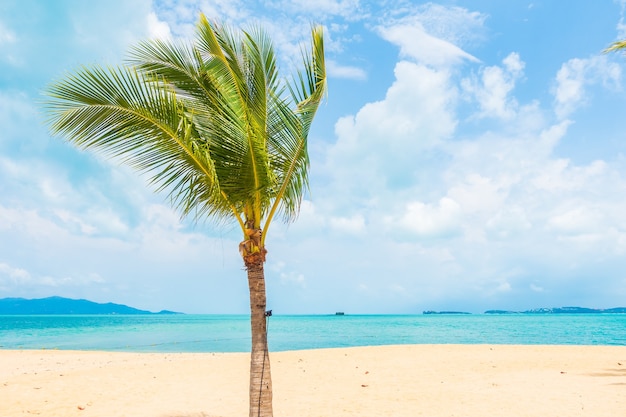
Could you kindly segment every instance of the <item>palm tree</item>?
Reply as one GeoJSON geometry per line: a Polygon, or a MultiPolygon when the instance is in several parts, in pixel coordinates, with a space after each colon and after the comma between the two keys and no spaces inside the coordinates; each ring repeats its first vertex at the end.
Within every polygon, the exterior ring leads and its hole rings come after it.
{"type": "Polygon", "coordinates": [[[312,121],[325,92],[326,82],[322,27],[312,27],[310,51],[302,50],[303,67],[290,81],[279,78],[276,56],[270,38],[259,28],[236,32],[201,15],[193,44],[155,40],[143,42],[131,49],[128,64],[117,68],[85,67],[48,86],[45,106],[51,131],[81,149],[92,149],[147,173],[156,190],[168,192],[172,203],[183,215],[222,221],[234,221],[240,226],[243,237],[239,249],[247,271],[250,297],[252,346],[250,373],[250,417],[272,416],[272,389],[267,337],[264,265],[266,254],[265,241],[270,224],[278,215],[288,222],[295,219],[308,182],[307,138],[312,121]]]}

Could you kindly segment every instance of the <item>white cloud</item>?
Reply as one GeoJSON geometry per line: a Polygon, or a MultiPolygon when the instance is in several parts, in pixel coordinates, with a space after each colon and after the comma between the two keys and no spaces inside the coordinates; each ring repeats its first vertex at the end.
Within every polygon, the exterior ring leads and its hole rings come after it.
{"type": "MultiPolygon", "coordinates": [[[[471,213],[485,211],[491,212],[501,207],[506,197],[506,192],[504,190],[508,186],[507,181],[500,181],[475,173],[469,173],[463,181],[452,186],[448,191],[448,195],[457,202],[462,207],[464,212],[471,213]]],[[[479,167],[472,167],[475,169],[479,167]]]]}
{"type": "Polygon", "coordinates": [[[406,210],[400,221],[400,225],[414,232],[420,236],[427,237],[446,237],[459,232],[462,219],[462,213],[460,205],[451,198],[445,197],[440,199],[437,205],[425,204],[421,202],[411,202],[407,205],[406,210]]]}
{"type": "Polygon", "coordinates": [[[525,67],[525,62],[521,61],[520,57],[518,53],[511,53],[502,61],[505,67],[512,76],[517,78],[522,75],[523,75],[523,71],[525,67]]]}
{"type": "Polygon", "coordinates": [[[28,283],[31,279],[31,276],[29,272],[21,268],[12,267],[12,266],[6,263],[0,263],[0,283],[5,281],[4,285],[6,285],[6,279],[10,280],[14,284],[28,283]]]}
{"type": "Polygon", "coordinates": [[[336,124],[337,143],[330,147],[328,152],[327,169],[329,173],[340,184],[350,180],[350,185],[345,187],[345,195],[356,195],[356,198],[367,198],[372,192],[384,186],[395,187],[402,183],[412,183],[414,174],[418,169],[416,162],[420,152],[431,148],[452,134],[457,123],[452,118],[450,112],[456,100],[456,90],[448,84],[448,74],[402,60],[395,67],[396,80],[388,90],[384,100],[367,104],[354,116],[342,118],[336,124]]]}
{"type": "Polygon", "coordinates": [[[304,275],[302,274],[292,272],[288,273],[282,272],[280,274],[280,279],[281,283],[286,284],[296,285],[306,289],[306,281],[304,275]]]}
{"type": "Polygon", "coordinates": [[[561,233],[570,234],[578,234],[590,232],[601,232],[603,220],[601,212],[585,207],[578,207],[563,211],[563,207],[559,207],[556,214],[549,218],[547,223],[549,228],[561,233]]]}
{"type": "MultiPolygon", "coordinates": [[[[116,64],[121,62],[130,46],[149,38],[168,38],[171,34],[170,22],[161,18],[160,14],[157,14],[151,0],[135,0],[131,2],[126,1],[106,2],[78,2],[67,11],[71,25],[71,35],[73,39],[70,49],[63,51],[66,55],[70,51],[74,56],[79,55],[96,57],[98,63],[116,64]]],[[[188,5],[194,14],[194,24],[197,17],[197,5],[188,5]]],[[[176,8],[181,12],[188,7],[176,8]]]]}
{"type": "Polygon", "coordinates": [[[472,78],[463,79],[461,84],[466,92],[472,95],[477,101],[480,107],[481,111],[476,114],[477,117],[489,117],[498,118],[506,120],[513,118],[518,107],[517,101],[510,95],[514,88],[516,81],[520,79],[523,75],[524,64],[517,53],[510,53],[502,62],[503,66],[490,66],[483,69],[480,79],[472,78]]]}
{"type": "Polygon", "coordinates": [[[268,260],[268,268],[267,268],[270,272],[267,277],[272,277],[278,275],[281,285],[296,286],[302,288],[307,288],[307,282],[303,273],[287,269],[289,268],[286,262],[282,261],[273,262],[268,260]]]}
{"type": "MultiPolygon", "coordinates": [[[[77,234],[108,236],[122,236],[128,231],[128,225],[120,216],[118,203],[114,203],[111,196],[106,196],[107,190],[103,189],[112,186],[101,179],[98,184],[89,179],[76,186],[70,182],[69,174],[64,167],[50,165],[39,159],[27,160],[0,158],[0,172],[7,181],[4,191],[6,195],[15,196],[19,195],[22,203],[30,207],[46,207],[42,210],[30,212],[37,221],[46,224],[43,230],[59,227],[77,234]]],[[[124,180],[127,190],[132,193],[131,186],[135,185],[134,181],[124,180]]],[[[19,216],[14,219],[15,224],[20,223],[19,216]]]]}
{"type": "Polygon", "coordinates": [[[36,280],[38,285],[42,285],[50,287],[64,287],[87,286],[95,284],[103,284],[106,282],[98,273],[86,273],[88,274],[77,276],[66,276],[58,277],[48,276],[48,275],[40,277],[36,280]]]}
{"type": "Polygon", "coordinates": [[[106,281],[97,273],[90,273],[83,275],[74,277],[70,276],[56,277],[48,275],[34,275],[24,269],[12,266],[6,263],[0,263],[0,288],[6,293],[18,293],[25,290],[43,286],[48,287],[60,287],[83,286],[94,284],[102,284],[106,281]]]}
{"type": "Polygon", "coordinates": [[[498,286],[494,289],[494,293],[506,293],[511,291],[512,289],[512,287],[510,283],[506,281],[503,281],[498,284],[498,286]]]}
{"type": "Polygon", "coordinates": [[[327,60],[326,63],[328,75],[330,77],[351,79],[358,80],[365,80],[367,77],[367,73],[362,69],[357,67],[340,65],[332,60],[327,60]]]}
{"type": "Polygon", "coordinates": [[[163,39],[167,39],[171,38],[171,32],[168,23],[160,20],[154,12],[150,12],[147,16],[147,30],[149,38],[163,39]]]}
{"type": "Polygon", "coordinates": [[[536,172],[535,176],[531,180],[532,185],[539,190],[551,192],[573,191],[581,188],[584,184],[577,181],[573,181],[570,174],[571,172],[570,161],[565,159],[554,159],[546,162],[543,170],[536,172]]]}
{"type": "Polygon", "coordinates": [[[544,288],[541,286],[534,284],[531,283],[530,285],[530,289],[534,292],[539,293],[544,292],[544,288]]]}
{"type": "Polygon", "coordinates": [[[562,65],[556,76],[556,86],[553,88],[555,112],[560,119],[564,119],[568,117],[578,108],[586,103],[588,99],[586,89],[588,86],[600,83],[607,87],[613,87],[618,86],[621,78],[621,69],[618,64],[609,62],[606,56],[596,56],[586,59],[575,58],[571,59],[562,65]]]}
{"type": "Polygon", "coordinates": [[[587,60],[574,59],[563,65],[559,71],[556,79],[558,84],[555,91],[556,111],[557,115],[561,118],[565,118],[580,104],[584,97],[584,92],[583,88],[585,82],[584,78],[587,60]]]}
{"type": "Polygon", "coordinates": [[[365,220],[363,216],[359,214],[350,217],[332,217],[330,220],[330,226],[332,230],[342,233],[353,234],[359,235],[365,231],[365,220]]]}
{"type": "Polygon", "coordinates": [[[327,230],[327,226],[328,222],[326,217],[322,214],[315,204],[310,200],[304,199],[301,204],[297,220],[293,223],[288,225],[283,225],[280,218],[275,217],[269,229],[268,239],[284,237],[288,233],[294,233],[300,236],[306,236],[315,235],[323,231],[327,230]]]}
{"type": "Polygon", "coordinates": [[[478,62],[477,58],[466,52],[461,48],[483,41],[485,30],[484,26],[486,15],[476,12],[471,12],[464,8],[447,6],[431,3],[417,5],[409,3],[392,8],[390,14],[385,18],[383,24],[377,28],[383,38],[399,46],[401,51],[401,55],[423,64],[438,67],[447,67],[467,61],[478,62]]]}
{"type": "Polygon", "coordinates": [[[409,1],[403,4],[397,3],[387,13],[385,26],[391,26],[399,24],[413,24],[418,23],[423,26],[426,32],[433,36],[444,40],[458,46],[470,45],[484,41],[486,37],[486,31],[485,22],[488,16],[482,13],[455,6],[446,6],[430,2],[419,5],[409,1]]]}
{"type": "Polygon", "coordinates": [[[93,225],[93,230],[98,233],[108,236],[123,236],[129,232],[129,227],[120,216],[120,214],[110,208],[98,208],[100,207],[88,209],[84,217],[93,225]]]}
{"type": "Polygon", "coordinates": [[[512,204],[509,206],[503,207],[495,212],[495,213],[486,223],[486,228],[491,238],[498,239],[508,239],[518,237],[528,230],[532,228],[532,223],[528,220],[527,215],[523,207],[517,206],[512,204]]]}
{"type": "Polygon", "coordinates": [[[7,230],[14,234],[20,234],[26,238],[31,238],[38,241],[54,241],[54,236],[60,236],[65,234],[62,228],[49,219],[44,218],[35,210],[29,209],[25,210],[0,206],[0,230],[7,230]]]}
{"type": "Polygon", "coordinates": [[[435,67],[447,67],[458,64],[465,60],[476,62],[479,60],[455,45],[449,42],[428,34],[420,23],[417,22],[413,24],[403,24],[386,27],[381,27],[379,30],[383,38],[399,46],[400,50],[402,56],[416,60],[419,63],[435,67]]]}
{"type": "Polygon", "coordinates": [[[71,230],[77,228],[79,233],[87,235],[93,235],[97,233],[98,229],[91,224],[87,223],[80,217],[66,210],[56,210],[55,215],[62,221],[65,226],[71,230]]]}

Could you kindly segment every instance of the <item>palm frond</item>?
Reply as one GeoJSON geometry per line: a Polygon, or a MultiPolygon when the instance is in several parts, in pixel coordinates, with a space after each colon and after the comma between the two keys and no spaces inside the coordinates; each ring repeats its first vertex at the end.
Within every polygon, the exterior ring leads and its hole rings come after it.
{"type": "Polygon", "coordinates": [[[235,35],[225,27],[215,23],[211,24],[202,15],[198,28],[199,39],[198,48],[206,62],[205,69],[210,74],[216,88],[234,109],[239,118],[240,126],[245,129],[244,143],[236,142],[240,145],[245,144],[245,148],[238,155],[243,157],[236,166],[229,166],[230,171],[237,167],[238,186],[231,192],[237,194],[243,192],[248,194],[240,196],[251,202],[255,227],[259,227],[261,219],[269,203],[267,190],[272,186],[272,175],[270,171],[266,146],[267,134],[266,122],[267,116],[267,100],[268,68],[271,68],[270,79],[275,80],[273,56],[268,40],[262,36],[255,36],[244,32],[242,38],[235,35]]]}
{"type": "Polygon", "coordinates": [[[622,50],[626,49],[626,40],[621,40],[613,43],[607,48],[602,52],[604,53],[608,53],[622,50]]]}
{"type": "MultiPolygon", "coordinates": [[[[269,115],[272,128],[269,135],[272,154],[276,156],[275,163],[277,167],[279,187],[274,201],[268,215],[265,229],[269,227],[274,215],[278,212],[282,213],[286,222],[294,220],[298,212],[303,194],[308,186],[308,174],[309,162],[307,148],[307,140],[310,127],[319,105],[326,91],[326,77],[324,53],[323,30],[321,26],[312,27],[311,34],[312,38],[310,54],[302,53],[304,70],[298,72],[298,79],[293,83],[287,85],[297,105],[295,110],[287,109],[286,103],[277,96],[272,97],[273,108],[269,115]]],[[[267,234],[265,230],[263,236],[267,234]]]]}
{"type": "Polygon", "coordinates": [[[131,69],[109,69],[95,67],[82,69],[55,84],[51,85],[47,91],[49,98],[45,105],[49,116],[48,123],[53,133],[63,135],[70,142],[82,149],[92,149],[106,156],[117,158],[138,170],[148,173],[157,190],[169,189],[174,205],[180,208],[184,214],[189,214],[205,198],[211,202],[211,214],[221,217],[231,214],[229,203],[220,192],[219,184],[211,158],[206,156],[207,146],[197,133],[173,91],[163,88],[131,69]]]}
{"type": "Polygon", "coordinates": [[[167,190],[174,205],[185,215],[193,213],[198,217],[235,218],[243,230],[249,227],[263,228],[262,243],[274,215],[279,212],[287,222],[295,219],[308,184],[308,167],[307,138],[311,124],[326,89],[326,78],[322,27],[312,27],[311,51],[302,50],[303,68],[290,84],[279,77],[277,61],[270,38],[259,26],[237,33],[200,15],[194,44],[155,40],[140,43],[131,50],[128,62],[132,67],[109,69],[101,67],[84,68],[54,84],[48,89],[48,123],[52,131],[80,148],[93,150],[118,159],[148,174],[157,191],[167,190]],[[284,94],[288,89],[290,98],[284,94]]]}

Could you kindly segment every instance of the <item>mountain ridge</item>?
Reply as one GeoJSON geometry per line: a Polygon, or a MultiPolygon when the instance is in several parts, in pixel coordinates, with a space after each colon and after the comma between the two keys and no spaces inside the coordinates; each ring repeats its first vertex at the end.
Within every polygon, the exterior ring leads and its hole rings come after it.
{"type": "Polygon", "coordinates": [[[111,302],[107,303],[99,303],[84,299],[73,299],[55,296],[37,299],[13,298],[4,298],[0,299],[0,315],[48,315],[65,314],[69,315],[76,314],[101,314],[105,315],[110,314],[146,315],[161,314],[183,314],[177,312],[162,310],[158,312],[153,312],[111,302]]]}

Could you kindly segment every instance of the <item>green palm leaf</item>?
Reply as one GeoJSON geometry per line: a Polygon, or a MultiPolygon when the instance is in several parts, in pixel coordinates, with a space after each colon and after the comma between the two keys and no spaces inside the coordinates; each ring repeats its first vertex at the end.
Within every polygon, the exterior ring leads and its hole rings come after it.
{"type": "Polygon", "coordinates": [[[626,49],[626,40],[621,40],[613,43],[607,48],[602,52],[607,53],[623,50],[626,49]]]}
{"type": "Polygon", "coordinates": [[[309,53],[302,51],[304,67],[290,84],[279,78],[277,61],[270,38],[259,27],[237,34],[226,27],[209,21],[202,15],[197,27],[197,39],[194,45],[156,40],[143,42],[131,49],[128,62],[131,66],[118,69],[84,68],[50,87],[47,107],[51,130],[66,137],[78,147],[96,150],[148,173],[157,190],[166,190],[183,215],[212,216],[222,219],[235,217],[244,232],[246,228],[263,229],[264,235],[277,212],[287,221],[295,219],[308,182],[307,137],[313,118],[326,90],[322,28],[312,28],[312,46],[309,53]],[[291,92],[291,99],[285,97],[284,91],[291,92]]]}
{"type": "Polygon", "coordinates": [[[275,199],[269,213],[266,229],[277,211],[282,212],[285,221],[292,221],[298,213],[303,194],[308,186],[308,174],[309,162],[307,148],[307,137],[313,119],[326,90],[326,77],[323,41],[323,32],[321,27],[313,27],[311,31],[312,41],[310,55],[302,51],[304,70],[298,72],[298,79],[287,86],[296,104],[296,109],[292,110],[288,108],[286,103],[277,96],[273,96],[271,101],[274,105],[268,117],[272,121],[269,147],[275,157],[275,163],[280,167],[276,171],[280,173],[278,181],[280,185],[275,199]]]}
{"type": "Polygon", "coordinates": [[[159,191],[168,188],[174,203],[186,214],[193,208],[214,215],[222,216],[229,213],[228,203],[219,192],[219,184],[211,158],[207,158],[207,147],[194,130],[174,92],[164,88],[131,69],[109,69],[96,67],[84,68],[49,88],[48,93],[50,99],[46,104],[51,130],[66,137],[79,148],[96,150],[107,156],[118,158],[137,169],[148,173],[159,191]]]}

